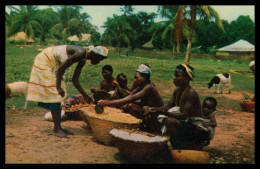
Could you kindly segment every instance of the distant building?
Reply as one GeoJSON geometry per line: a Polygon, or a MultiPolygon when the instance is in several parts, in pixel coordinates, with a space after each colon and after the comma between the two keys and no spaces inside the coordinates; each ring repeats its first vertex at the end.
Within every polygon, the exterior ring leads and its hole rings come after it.
{"type": "Polygon", "coordinates": [[[31,44],[35,42],[32,38],[28,38],[28,37],[25,32],[19,32],[14,35],[9,37],[8,39],[9,41],[14,40],[15,41],[22,40],[26,41],[26,44],[31,44]]]}
{"type": "Polygon", "coordinates": [[[217,49],[216,54],[216,55],[221,56],[233,56],[238,58],[249,57],[254,57],[255,53],[255,46],[252,44],[244,40],[240,40],[236,42],[227,46],[217,49]]]}

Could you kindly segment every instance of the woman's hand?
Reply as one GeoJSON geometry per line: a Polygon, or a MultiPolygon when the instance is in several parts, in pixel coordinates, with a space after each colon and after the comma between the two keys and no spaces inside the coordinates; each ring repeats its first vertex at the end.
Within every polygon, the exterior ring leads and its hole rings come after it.
{"type": "Polygon", "coordinates": [[[98,103],[98,105],[105,107],[105,106],[109,106],[111,101],[107,100],[99,100],[98,103]]]}
{"type": "Polygon", "coordinates": [[[142,111],[144,116],[148,115],[151,111],[150,109],[152,109],[148,106],[143,106],[142,111]]]}
{"type": "Polygon", "coordinates": [[[85,96],[84,95],[84,100],[89,104],[93,103],[94,102],[92,98],[93,97],[85,96]]]}
{"type": "Polygon", "coordinates": [[[66,96],[65,95],[65,91],[61,88],[57,88],[58,94],[62,97],[66,96]]]}

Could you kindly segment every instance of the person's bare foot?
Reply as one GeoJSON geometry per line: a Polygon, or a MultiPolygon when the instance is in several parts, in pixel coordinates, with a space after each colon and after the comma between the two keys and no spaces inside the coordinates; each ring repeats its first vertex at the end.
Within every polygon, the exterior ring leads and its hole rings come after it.
{"type": "Polygon", "coordinates": [[[68,135],[73,135],[73,132],[72,132],[67,129],[62,129],[63,132],[68,135]]]}
{"type": "Polygon", "coordinates": [[[63,138],[67,138],[68,137],[63,130],[58,130],[56,133],[54,130],[55,135],[58,137],[63,138]]]}

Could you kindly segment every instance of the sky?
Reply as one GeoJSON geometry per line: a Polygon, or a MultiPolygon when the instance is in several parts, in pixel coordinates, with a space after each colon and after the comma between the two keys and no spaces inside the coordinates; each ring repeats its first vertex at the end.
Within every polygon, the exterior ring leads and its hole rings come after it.
{"type": "MultiPolygon", "coordinates": [[[[85,12],[89,14],[91,17],[90,22],[94,25],[98,27],[98,30],[102,35],[105,29],[100,27],[106,22],[107,18],[108,17],[112,17],[114,13],[115,14],[118,15],[124,14],[120,11],[120,5],[82,5],[83,9],[80,11],[81,13],[85,12]]],[[[241,15],[249,15],[251,19],[255,22],[255,6],[253,5],[211,5],[219,14],[221,18],[222,19],[226,20],[230,23],[231,21],[235,20],[241,15]]],[[[157,5],[133,5],[134,10],[133,13],[137,13],[140,11],[144,11],[148,13],[152,13],[153,12],[157,13],[157,5]]],[[[155,22],[157,22],[165,19],[160,17],[156,17],[158,18],[155,18],[155,22]]],[[[39,6],[40,9],[48,8],[48,6],[39,6]]]]}

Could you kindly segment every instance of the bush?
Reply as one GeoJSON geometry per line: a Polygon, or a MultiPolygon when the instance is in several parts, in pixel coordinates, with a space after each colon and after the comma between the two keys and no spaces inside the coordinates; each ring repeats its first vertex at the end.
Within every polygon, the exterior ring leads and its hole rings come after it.
{"type": "Polygon", "coordinates": [[[21,39],[20,39],[16,41],[15,40],[15,44],[20,45],[25,45],[26,44],[25,40],[21,39]]]}
{"type": "Polygon", "coordinates": [[[10,40],[8,41],[10,44],[14,44],[15,42],[15,40],[10,40]]]}

